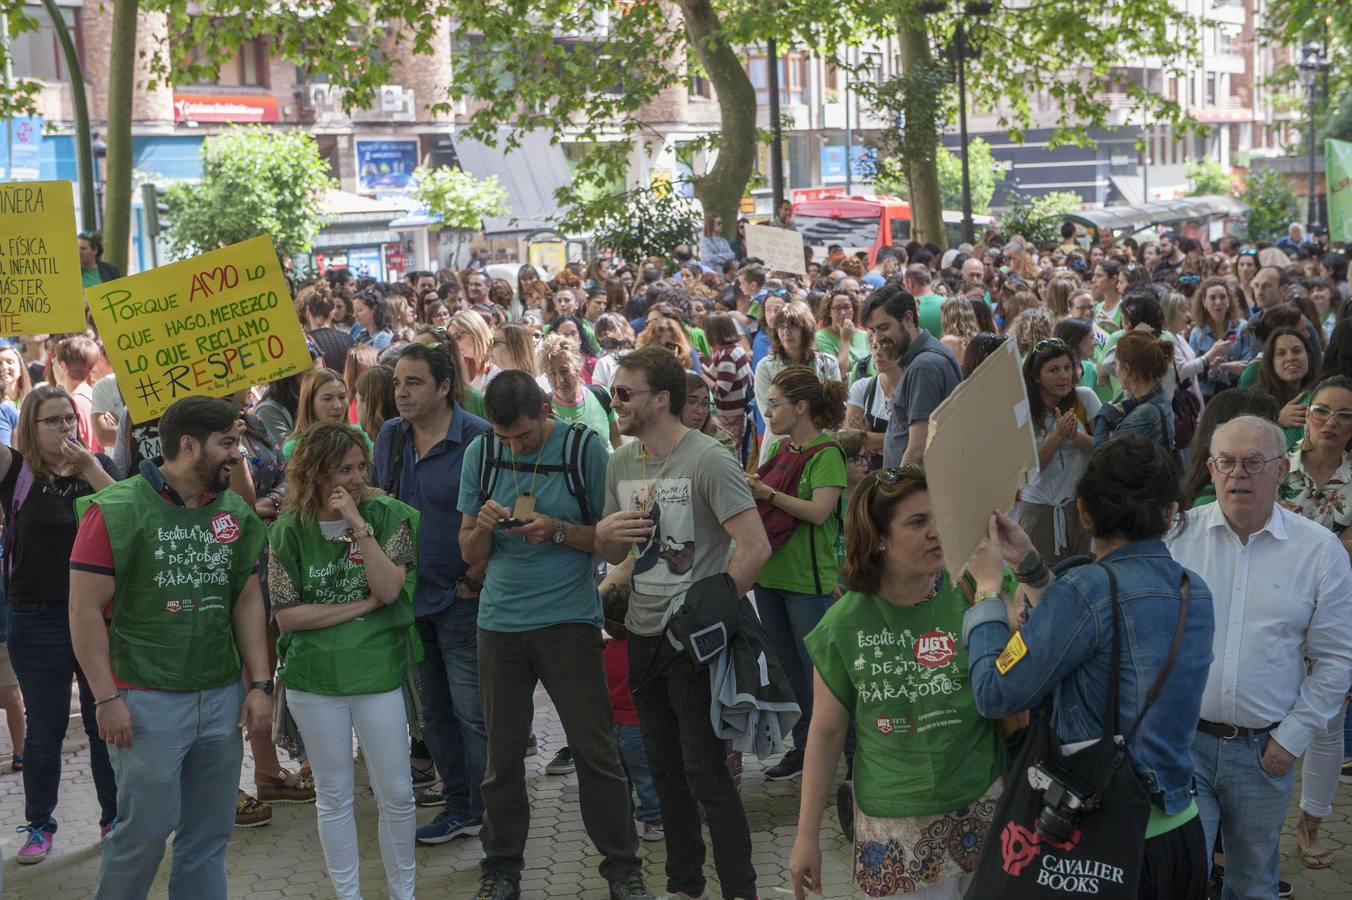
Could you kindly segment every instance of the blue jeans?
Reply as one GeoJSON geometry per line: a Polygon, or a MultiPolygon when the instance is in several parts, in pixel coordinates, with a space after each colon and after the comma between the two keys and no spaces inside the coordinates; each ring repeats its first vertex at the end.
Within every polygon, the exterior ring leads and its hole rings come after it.
{"type": "Polygon", "coordinates": [[[1198,807],[1208,847],[1213,847],[1218,830],[1222,837],[1225,855],[1225,876],[1222,900],[1269,900],[1278,893],[1279,842],[1286,813],[1291,804],[1294,778],[1294,766],[1282,777],[1269,775],[1259,764],[1269,735],[1224,740],[1198,732],[1192,746],[1198,807]]]}
{"type": "Polygon", "coordinates": [[[833,601],[830,595],[820,596],[779,590],[756,584],[754,588],[756,608],[766,633],[785,673],[802,714],[792,730],[795,748],[805,751],[812,712],[813,690],[813,667],[803,639],[819,622],[833,601]]]}
{"type": "Polygon", "coordinates": [[[63,743],[69,722],[72,675],[78,680],[82,722],[89,739],[91,770],[100,809],[100,826],[107,825],[117,815],[117,789],[106,743],[100,738],[93,697],[87,681],[76,660],[71,642],[68,607],[65,601],[18,605],[12,609],[8,644],[10,656],[25,702],[27,730],[23,751],[24,765],[25,816],[31,825],[41,827],[49,823],[57,805],[63,743]]]}
{"type": "Polygon", "coordinates": [[[458,598],[443,611],[417,619],[417,629],[423,644],[425,656],[418,669],[424,719],[423,737],[442,780],[446,811],[460,817],[482,819],[484,807],[481,791],[487,763],[487,735],[482,707],[478,669],[477,630],[478,599],[458,598]]]}
{"type": "Polygon", "coordinates": [[[640,726],[612,723],[611,730],[620,755],[620,760],[638,801],[636,809],[631,805],[632,813],[638,821],[647,824],[661,824],[662,819],[659,799],[648,761],[640,726]]]}
{"type": "Polygon", "coordinates": [[[238,723],[245,693],[242,680],[227,686],[199,692],[172,692],[148,690],[120,690],[130,711],[133,727],[133,745],[122,750],[109,746],[109,756],[118,784],[118,824],[104,843],[95,900],[144,900],[149,893],[164,854],[166,839],[174,833],[172,868],[168,888],[169,900],[225,900],[227,893],[226,849],[233,832],[243,750],[242,735],[238,723]]]}

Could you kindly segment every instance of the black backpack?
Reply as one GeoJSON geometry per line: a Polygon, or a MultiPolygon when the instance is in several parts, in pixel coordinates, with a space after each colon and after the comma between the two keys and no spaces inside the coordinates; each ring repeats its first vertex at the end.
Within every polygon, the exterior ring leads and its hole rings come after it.
{"type": "Polygon", "coordinates": [[[587,497],[587,486],[582,467],[583,452],[589,440],[599,440],[594,430],[581,423],[575,423],[568,426],[564,439],[564,460],[562,465],[550,464],[535,465],[504,460],[501,455],[501,442],[491,430],[484,433],[479,482],[479,501],[481,505],[491,498],[498,471],[502,469],[512,469],[529,474],[534,471],[545,473],[560,472],[564,474],[568,489],[578,503],[583,525],[595,524],[596,519],[587,497]]]}

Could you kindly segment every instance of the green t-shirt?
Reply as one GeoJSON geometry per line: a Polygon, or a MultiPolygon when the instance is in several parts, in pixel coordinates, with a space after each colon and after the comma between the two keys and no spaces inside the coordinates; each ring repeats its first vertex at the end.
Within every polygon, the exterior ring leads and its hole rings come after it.
{"type": "Polygon", "coordinates": [[[551,402],[554,413],[564,424],[579,422],[586,425],[594,431],[600,439],[601,444],[609,453],[611,449],[611,424],[617,421],[617,416],[614,410],[606,410],[589,387],[583,386],[581,390],[582,400],[581,404],[563,404],[555,394],[551,394],[551,402]]]}
{"type": "MultiPolygon", "coordinates": [[[[861,327],[857,327],[852,333],[849,354],[849,371],[841,373],[848,379],[852,377],[855,367],[860,360],[869,356],[871,352],[868,344],[867,331],[861,327]]],[[[815,346],[817,350],[834,357],[838,356],[840,348],[840,337],[838,333],[826,328],[821,328],[816,331],[815,346]]]]}
{"type": "Polygon", "coordinates": [[[97,286],[103,283],[102,275],[97,266],[90,269],[81,269],[82,285],[85,289],[97,286]]]}
{"type": "MultiPolygon", "coordinates": [[[[830,593],[836,584],[838,568],[835,546],[841,522],[834,510],[820,526],[801,520],[787,542],[774,550],[762,568],[755,582],[767,588],[804,594],[821,595],[830,593]]],[[[821,487],[846,487],[846,464],[843,454],[830,448],[818,452],[806,461],[795,495],[802,499],[811,499],[814,489],[821,487]]],[[[822,434],[806,445],[805,449],[834,441],[833,436],[822,434]]],[[[771,458],[777,453],[782,441],[777,441],[770,451],[771,458]]]]}
{"type": "Polygon", "coordinates": [[[482,392],[470,386],[466,385],[464,392],[464,402],[461,404],[463,409],[480,418],[486,418],[484,396],[482,392]]]}
{"type": "Polygon", "coordinates": [[[917,298],[918,310],[918,325],[930,333],[936,340],[942,336],[941,308],[945,298],[937,294],[925,294],[917,298]]]}
{"type": "Polygon", "coordinates": [[[1237,386],[1240,388],[1245,388],[1253,386],[1256,382],[1261,368],[1261,359],[1254,359],[1246,366],[1241,375],[1237,386]]]}
{"type": "Polygon", "coordinates": [[[699,354],[702,361],[708,360],[712,355],[711,349],[704,331],[700,328],[692,326],[686,326],[685,329],[692,346],[699,354]]]}
{"type": "Polygon", "coordinates": [[[855,721],[857,741],[854,774],[856,804],[867,816],[895,818],[934,815],[953,811],[979,798],[999,776],[1005,761],[995,721],[980,717],[968,679],[968,659],[961,638],[966,599],[944,574],[941,590],[930,600],[912,607],[898,607],[880,596],[850,591],[834,604],[804,640],[818,675],[855,721]]]}

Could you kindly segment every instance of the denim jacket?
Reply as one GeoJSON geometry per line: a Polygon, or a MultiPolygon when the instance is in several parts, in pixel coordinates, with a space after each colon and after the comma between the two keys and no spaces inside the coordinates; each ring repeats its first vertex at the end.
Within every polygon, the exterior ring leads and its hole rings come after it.
{"type": "MultiPolygon", "coordinates": [[[[971,682],[979,711],[986,717],[1001,717],[1038,706],[1049,693],[1053,699],[1052,729],[1064,744],[1101,738],[1106,707],[1113,626],[1109,584],[1103,564],[1113,566],[1122,613],[1121,672],[1117,734],[1125,735],[1133,728],[1145,704],[1146,696],[1168,656],[1177,622],[1181,578],[1185,570],[1174,561],[1161,540],[1146,540],[1127,545],[1108,554],[1096,565],[1083,565],[1061,576],[1048,587],[1019,633],[1028,651],[1001,675],[994,664],[1010,640],[1005,604],[994,598],[977,603],[964,616],[964,640],[968,648],[971,682]]],[[[1190,802],[1193,782],[1192,746],[1211,660],[1214,623],[1211,593],[1202,578],[1190,570],[1190,608],[1177,660],[1157,700],[1128,748],[1154,803],[1170,815],[1183,811],[1190,802]]]]}
{"type": "Polygon", "coordinates": [[[1118,399],[1124,409],[1120,412],[1114,405],[1105,403],[1094,418],[1094,448],[1112,439],[1136,434],[1170,450],[1174,445],[1174,416],[1170,398],[1161,386],[1139,398],[1123,396],[1118,399]]]}

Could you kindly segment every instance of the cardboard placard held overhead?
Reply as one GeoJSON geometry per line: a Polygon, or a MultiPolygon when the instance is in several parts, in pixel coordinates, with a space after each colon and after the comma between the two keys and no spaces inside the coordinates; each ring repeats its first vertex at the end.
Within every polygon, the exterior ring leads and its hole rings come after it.
{"type": "Polygon", "coordinates": [[[158,418],[175,400],[192,395],[223,396],[246,386],[270,382],[311,367],[311,357],[270,237],[262,236],[89,289],[90,310],[103,338],[120,390],[135,424],[158,418]]]}
{"type": "Polygon", "coordinates": [[[766,270],[806,275],[803,235],[793,230],[763,225],[747,224],[746,229],[746,248],[748,256],[763,259],[766,270]]]}
{"type": "Polygon", "coordinates": [[[1006,340],[971,376],[962,382],[930,416],[924,466],[930,495],[948,569],[955,579],[964,571],[987,534],[989,518],[993,510],[1009,511],[1019,490],[1038,472],[1038,457],[1026,390],[1014,341],[1006,340]]]}
{"type": "Polygon", "coordinates": [[[86,327],[81,270],[76,237],[73,184],[67,181],[0,183],[0,336],[82,332],[86,327]]]}

